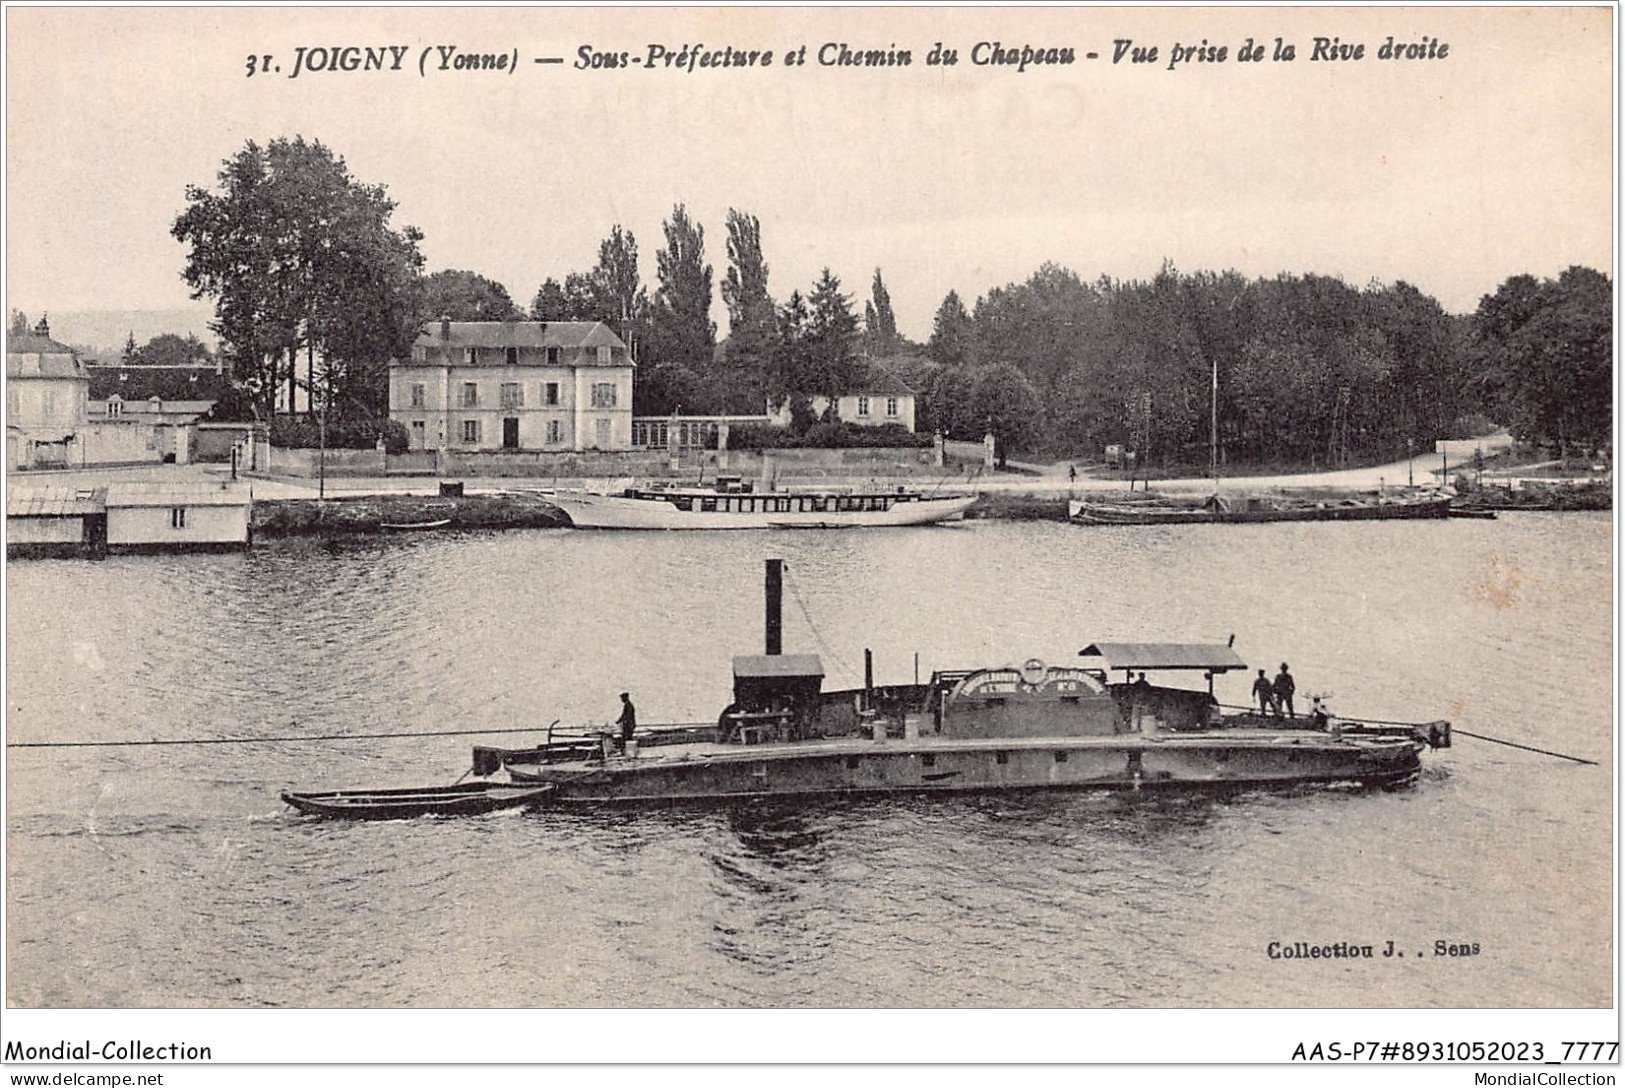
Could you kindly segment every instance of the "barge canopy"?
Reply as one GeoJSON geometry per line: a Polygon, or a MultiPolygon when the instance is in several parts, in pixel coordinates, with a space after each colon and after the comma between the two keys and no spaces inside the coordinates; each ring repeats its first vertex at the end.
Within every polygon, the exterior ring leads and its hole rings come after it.
{"type": "Polygon", "coordinates": [[[1227,644],[1141,643],[1116,643],[1100,642],[1091,644],[1080,651],[1080,656],[1099,658],[1103,668],[1130,670],[1198,670],[1213,674],[1246,669],[1248,665],[1227,644]]]}

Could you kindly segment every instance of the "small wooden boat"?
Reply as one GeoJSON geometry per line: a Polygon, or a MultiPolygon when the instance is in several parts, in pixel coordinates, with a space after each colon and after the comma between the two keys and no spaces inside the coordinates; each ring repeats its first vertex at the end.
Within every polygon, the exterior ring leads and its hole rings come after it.
{"type": "Polygon", "coordinates": [[[439,529],[448,526],[451,522],[450,518],[436,520],[408,523],[380,522],[380,529],[388,531],[410,531],[439,529]]]}
{"type": "Polygon", "coordinates": [[[280,799],[302,813],[327,818],[369,820],[404,819],[427,815],[452,816],[480,815],[502,809],[541,804],[554,787],[550,784],[472,782],[448,786],[374,790],[355,789],[320,792],[283,792],[280,799]]]}
{"type": "Polygon", "coordinates": [[[1482,508],[1453,506],[1449,509],[1449,517],[1461,519],[1495,520],[1497,516],[1495,510],[1482,508]]]}

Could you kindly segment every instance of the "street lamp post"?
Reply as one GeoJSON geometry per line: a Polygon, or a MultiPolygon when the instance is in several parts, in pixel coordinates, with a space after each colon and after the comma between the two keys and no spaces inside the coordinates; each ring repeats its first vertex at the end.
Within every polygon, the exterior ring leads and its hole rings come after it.
{"type": "Polygon", "coordinates": [[[322,398],[322,404],[317,416],[319,435],[319,499],[325,499],[325,428],[328,406],[328,397],[324,394],[322,398]]]}

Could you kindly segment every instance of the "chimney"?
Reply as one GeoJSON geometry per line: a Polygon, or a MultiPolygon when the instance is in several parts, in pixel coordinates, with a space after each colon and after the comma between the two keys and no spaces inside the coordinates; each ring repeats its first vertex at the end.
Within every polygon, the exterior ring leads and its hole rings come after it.
{"type": "Polygon", "coordinates": [[[766,564],[766,574],[765,591],[766,596],[765,639],[765,651],[767,655],[776,656],[782,654],[782,581],[783,559],[767,559],[766,564]]]}
{"type": "Polygon", "coordinates": [[[35,334],[44,337],[49,337],[50,333],[48,321],[48,315],[42,315],[34,330],[35,334]]]}
{"type": "Polygon", "coordinates": [[[441,338],[449,341],[451,328],[451,319],[447,316],[443,316],[441,320],[441,338]]]}

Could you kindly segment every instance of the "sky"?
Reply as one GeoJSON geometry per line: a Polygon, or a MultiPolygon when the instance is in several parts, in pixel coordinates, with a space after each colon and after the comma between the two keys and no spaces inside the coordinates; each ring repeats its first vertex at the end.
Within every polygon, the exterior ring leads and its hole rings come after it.
{"type": "MultiPolygon", "coordinates": [[[[588,269],[613,224],[635,233],[651,287],[663,221],[679,201],[704,228],[716,284],[726,272],[724,216],[733,207],[758,216],[777,300],[832,268],[861,306],[880,267],[904,334],[923,341],[948,290],[970,302],[1053,261],[1089,278],[1149,278],[1168,260],[1180,269],[1339,275],[1352,284],[1406,280],[1460,314],[1516,273],[1550,277],[1577,263],[1613,273],[1613,10],[1540,8],[1188,9],[412,9],[12,8],[5,9],[5,305],[30,313],[185,307],[184,250],[168,233],[191,185],[213,186],[222,162],[249,142],[296,135],[319,139],[343,155],[357,180],[386,186],[398,205],[394,223],[421,228],[428,270],[469,269],[501,281],[526,306],[543,279],[588,269]],[[773,50],[771,68],[577,70],[580,50],[645,58],[651,45],[773,50]],[[299,48],[404,47],[402,71],[290,73],[299,48]],[[911,52],[913,64],[864,69],[818,64],[824,43],[911,52]],[[1026,67],[973,64],[992,44],[1072,51],[1072,62],[1026,67]],[[513,71],[437,71],[437,46],[520,58],[513,71]],[[1382,60],[1376,53],[1389,38],[1430,42],[1433,58],[1382,60]],[[1311,60],[1316,36],[1366,50],[1360,59],[1311,60]],[[1112,61],[1118,41],[1158,51],[1156,62],[1112,61]],[[1170,65],[1174,48],[1207,42],[1209,58],[1170,65]],[[937,42],[959,53],[953,67],[925,63],[937,42]],[[247,59],[269,56],[281,72],[247,74],[247,59]],[[1264,44],[1264,60],[1238,59],[1247,39],[1264,44]],[[785,65],[785,53],[806,45],[807,65],[785,65]],[[1276,38],[1297,57],[1275,60],[1276,38]]],[[[1482,1015],[1463,1017],[1456,1038],[1486,1038],[1482,1015]]],[[[1193,1023],[1218,1035],[1227,1021],[1205,1011],[1193,1023]]],[[[1158,1022],[1148,1030],[1146,1054],[1168,1044],[1158,1022]]],[[[462,1025],[469,1039],[492,1030],[484,1015],[462,1025]]],[[[601,1029],[646,1021],[590,1014],[601,1029]]],[[[295,1035],[281,1021],[265,1036],[281,1046],[295,1035]]],[[[682,1038],[715,1038],[709,1018],[682,1038]]],[[[1395,1039],[1415,1018],[1396,1014],[1395,1039]]],[[[1079,1030],[1069,1019],[1044,1039],[1079,1030]]],[[[316,1053],[302,1034],[292,1054],[316,1053]]],[[[876,1035],[894,1021],[867,1017],[876,1035]]],[[[58,1037],[78,1039],[83,1017],[58,1037]]]]}
{"type": "MultiPolygon", "coordinates": [[[[1406,280],[1462,313],[1514,273],[1554,276],[1573,263],[1613,272],[1611,9],[605,9],[9,9],[6,14],[6,305],[26,312],[168,308],[187,304],[183,247],[168,234],[189,185],[213,186],[222,162],[249,141],[299,134],[333,147],[360,181],[385,184],[398,204],[394,224],[420,227],[428,270],[467,268],[500,281],[526,306],[544,279],[588,269],[614,223],[634,233],[651,289],[663,222],[680,201],[702,226],[716,285],[726,272],[725,213],[734,207],[758,216],[776,300],[832,268],[860,311],[881,268],[902,332],[921,341],[949,289],[968,303],[1053,261],[1089,278],[1146,279],[1168,260],[1182,270],[1336,274],[1353,284],[1406,280]],[[773,50],[772,67],[577,69],[580,50],[644,60],[651,45],[773,50]],[[404,46],[401,71],[291,72],[299,48],[404,46]],[[1072,64],[974,65],[976,43],[1073,51],[1072,64]],[[823,44],[912,52],[912,64],[865,68],[818,64],[823,44]],[[438,46],[507,57],[513,71],[438,71],[438,46]],[[1432,59],[1378,59],[1388,37],[1434,43],[1432,59]],[[1366,48],[1360,59],[1312,60],[1316,36],[1366,48]],[[1112,59],[1123,40],[1159,50],[1155,63],[1112,59]],[[1207,42],[1210,57],[1169,66],[1175,46],[1207,42]],[[935,43],[959,51],[955,67],[925,64],[935,43]],[[281,72],[247,74],[247,58],[269,54],[281,72]],[[1237,58],[1247,39],[1265,44],[1264,60],[1237,58]],[[1276,38],[1297,48],[1294,61],[1274,60],[1276,38]],[[806,65],[785,65],[785,54],[804,44],[806,65]]],[[[727,332],[719,290],[713,316],[727,332]]]]}

